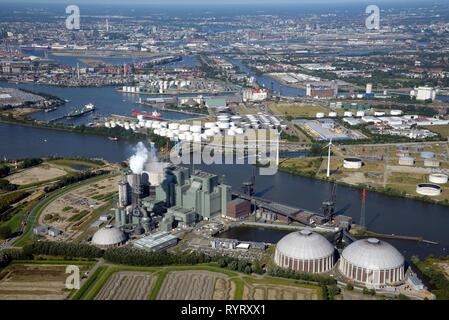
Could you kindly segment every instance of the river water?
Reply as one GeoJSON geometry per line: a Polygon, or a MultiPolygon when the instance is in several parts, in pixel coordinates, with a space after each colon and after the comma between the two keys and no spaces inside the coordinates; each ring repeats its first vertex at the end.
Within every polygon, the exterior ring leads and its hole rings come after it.
{"type": "Polygon", "coordinates": [[[98,87],[77,88],[30,84],[26,83],[22,84],[9,83],[0,81],[0,87],[6,87],[21,88],[35,92],[39,92],[53,95],[65,100],[70,101],[53,112],[47,112],[41,111],[31,114],[31,117],[43,121],[49,121],[60,118],[68,114],[71,109],[81,107],[89,103],[93,103],[96,107],[95,112],[84,116],[73,119],[66,119],[61,122],[79,125],[94,122],[93,116],[108,116],[112,114],[128,116],[131,116],[132,110],[146,111],[151,112],[156,110],[161,113],[161,117],[165,119],[176,120],[195,118],[197,116],[164,110],[159,110],[151,107],[138,104],[139,97],[146,97],[133,94],[121,93],[116,90],[113,86],[97,88],[98,87]]]}

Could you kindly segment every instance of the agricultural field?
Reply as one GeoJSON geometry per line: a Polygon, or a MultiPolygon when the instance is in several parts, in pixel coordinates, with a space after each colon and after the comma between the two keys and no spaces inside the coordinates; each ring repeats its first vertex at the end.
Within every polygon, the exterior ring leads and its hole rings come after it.
{"type": "Polygon", "coordinates": [[[311,300],[322,298],[322,292],[319,286],[303,284],[293,280],[268,277],[257,278],[228,270],[206,265],[188,267],[184,266],[164,267],[136,267],[111,265],[99,276],[92,282],[81,288],[82,294],[82,299],[95,299],[99,300],[108,299],[134,300],[139,299],[162,300],[233,300],[250,299],[311,300]]]}
{"type": "Polygon", "coordinates": [[[143,300],[147,299],[155,283],[155,277],[153,277],[151,273],[133,272],[128,272],[124,271],[122,272],[117,272],[112,275],[96,297],[96,300],[143,300]]]}
{"type": "Polygon", "coordinates": [[[449,137],[449,125],[436,125],[432,126],[426,126],[425,128],[431,131],[439,134],[443,137],[449,137]]]}
{"type": "Polygon", "coordinates": [[[38,166],[23,170],[7,177],[7,179],[10,183],[18,185],[27,185],[39,183],[56,179],[64,176],[68,173],[66,171],[60,168],[54,166],[47,163],[44,163],[38,166]]]}
{"type": "Polygon", "coordinates": [[[245,284],[243,292],[243,300],[319,300],[319,294],[318,290],[310,288],[303,287],[287,286],[280,285],[258,284],[245,284]]]}
{"type": "Polygon", "coordinates": [[[159,291],[157,299],[160,300],[209,300],[213,299],[224,300],[232,299],[235,288],[234,284],[228,280],[226,276],[219,273],[215,273],[206,271],[183,271],[181,272],[172,272],[168,273],[163,284],[159,291]]]}
{"type": "Polygon", "coordinates": [[[294,118],[306,117],[307,118],[316,118],[316,113],[323,112],[326,114],[330,111],[326,108],[319,105],[314,105],[302,103],[293,103],[289,104],[285,103],[270,103],[269,108],[276,116],[286,117],[290,116],[294,118]]]}
{"type": "MultiPolygon", "coordinates": [[[[69,291],[65,289],[65,281],[68,275],[65,273],[66,265],[42,264],[14,264],[4,269],[0,273],[0,300],[61,300],[67,298],[69,291]]],[[[89,267],[88,265],[80,265],[80,271],[87,271],[89,267]]]]}

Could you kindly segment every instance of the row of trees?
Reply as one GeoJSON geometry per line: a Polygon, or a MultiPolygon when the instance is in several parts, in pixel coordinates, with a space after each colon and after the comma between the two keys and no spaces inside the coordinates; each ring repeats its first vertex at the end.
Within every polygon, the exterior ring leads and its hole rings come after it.
{"type": "Polygon", "coordinates": [[[218,258],[217,262],[220,268],[227,268],[231,270],[249,274],[251,273],[264,274],[265,272],[262,265],[257,261],[253,262],[246,260],[240,260],[235,258],[229,257],[220,257],[222,258],[218,258]]]}
{"type": "Polygon", "coordinates": [[[8,265],[11,259],[9,255],[8,254],[4,252],[0,252],[0,268],[4,267],[8,265]]]}
{"type": "Polygon", "coordinates": [[[16,191],[18,192],[11,193],[1,196],[0,197],[0,213],[2,213],[11,208],[11,205],[29,196],[31,194],[30,193],[23,191],[16,191]]]}
{"type": "Polygon", "coordinates": [[[8,176],[10,174],[11,170],[10,166],[6,165],[7,164],[4,164],[0,165],[0,178],[3,177],[8,176]]]}
{"type": "Polygon", "coordinates": [[[307,281],[318,283],[321,285],[334,285],[337,283],[335,279],[325,275],[307,273],[301,272],[297,272],[292,270],[275,267],[268,267],[267,274],[271,276],[278,277],[293,279],[307,281]]]}
{"type": "Polygon", "coordinates": [[[45,187],[44,190],[45,192],[49,193],[53,191],[72,184],[98,176],[108,173],[108,171],[100,170],[98,171],[86,171],[71,175],[63,178],[57,182],[50,186],[45,187]]]}
{"type": "Polygon", "coordinates": [[[185,253],[155,252],[149,252],[144,250],[131,248],[111,248],[104,252],[104,259],[113,263],[140,266],[151,266],[174,265],[192,265],[211,262],[212,258],[202,253],[197,252],[185,253]]]}
{"type": "Polygon", "coordinates": [[[8,192],[17,190],[17,185],[13,184],[11,184],[8,180],[4,179],[0,179],[0,190],[7,191],[9,191],[8,192]]]}
{"type": "Polygon", "coordinates": [[[75,243],[71,242],[60,242],[38,241],[23,247],[23,253],[25,257],[32,257],[35,255],[62,256],[68,259],[79,258],[93,259],[102,257],[104,253],[103,250],[91,245],[75,243]]]}

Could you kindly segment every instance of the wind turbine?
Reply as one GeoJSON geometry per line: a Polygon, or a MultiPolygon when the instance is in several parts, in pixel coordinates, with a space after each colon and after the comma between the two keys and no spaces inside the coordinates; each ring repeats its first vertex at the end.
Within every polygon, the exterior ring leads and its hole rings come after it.
{"type": "Polygon", "coordinates": [[[328,147],[328,153],[327,170],[327,177],[330,177],[330,167],[331,153],[331,149],[333,144],[332,143],[332,138],[331,138],[328,145],[324,146],[327,147],[328,147]]]}

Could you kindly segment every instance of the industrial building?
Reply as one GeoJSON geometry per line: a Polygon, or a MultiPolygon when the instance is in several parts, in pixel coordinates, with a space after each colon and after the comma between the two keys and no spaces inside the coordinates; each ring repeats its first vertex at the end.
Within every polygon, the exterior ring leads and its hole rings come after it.
{"type": "Polygon", "coordinates": [[[124,176],[119,184],[119,196],[115,213],[116,226],[121,227],[137,235],[150,232],[158,226],[160,230],[169,231],[174,227],[188,227],[202,219],[208,220],[215,215],[226,215],[227,209],[227,203],[231,201],[231,187],[220,183],[217,175],[212,174],[201,171],[196,171],[191,174],[188,168],[172,166],[164,163],[160,163],[152,168],[147,168],[140,174],[131,173],[124,176]]]}
{"type": "Polygon", "coordinates": [[[334,258],[335,248],[326,238],[316,233],[309,230],[301,230],[301,231],[290,233],[284,237],[277,243],[274,260],[278,266],[301,272],[320,273],[330,271],[334,265],[334,258]]]}
{"type": "Polygon", "coordinates": [[[339,272],[349,280],[370,288],[381,288],[388,285],[397,285],[403,282],[405,277],[404,266],[405,259],[400,252],[388,243],[374,238],[369,238],[356,241],[347,246],[342,252],[338,268],[339,272]]]}
{"type": "Polygon", "coordinates": [[[227,203],[227,213],[224,217],[229,219],[232,220],[239,220],[244,218],[250,215],[251,211],[251,206],[250,202],[244,199],[237,198],[227,203]]]}
{"type": "Polygon", "coordinates": [[[436,98],[436,91],[434,88],[425,86],[427,87],[420,87],[416,88],[410,92],[410,96],[416,98],[416,100],[421,101],[427,101],[429,100],[434,101],[436,98]]]}
{"type": "Polygon", "coordinates": [[[149,251],[158,251],[166,249],[177,244],[178,238],[174,236],[167,232],[161,231],[141,238],[137,240],[132,245],[137,248],[149,251]]]}

